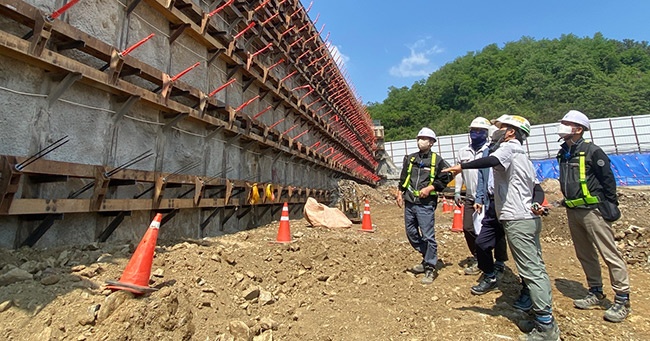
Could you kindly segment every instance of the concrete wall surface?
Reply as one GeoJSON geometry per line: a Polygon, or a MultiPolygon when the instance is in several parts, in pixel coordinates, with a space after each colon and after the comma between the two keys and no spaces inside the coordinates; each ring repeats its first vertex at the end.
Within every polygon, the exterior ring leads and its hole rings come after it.
{"type": "MultiPolygon", "coordinates": [[[[156,0],[142,1],[128,14],[127,9],[134,2],[122,0],[83,0],[51,22],[53,32],[40,53],[33,50],[36,38],[29,38],[30,32],[37,32],[34,20],[63,6],[65,1],[11,0],[17,15],[0,16],[0,127],[0,155],[27,158],[65,138],[67,142],[44,156],[39,162],[56,161],[52,174],[23,174],[12,197],[11,207],[0,213],[0,248],[19,247],[48,217],[56,219],[33,246],[48,247],[95,242],[121,211],[124,219],[106,241],[139,241],[150,223],[154,210],[128,207],[111,212],[89,209],[81,212],[79,200],[95,200],[98,193],[91,178],[75,176],[84,165],[104,167],[108,171],[148,152],[150,156],[127,167],[142,173],[120,173],[121,184],[108,186],[105,199],[153,199],[155,190],[147,191],[162,174],[177,174],[190,177],[236,180],[243,188],[232,192],[237,206],[246,206],[251,183],[272,183],[286,191],[269,208],[263,205],[248,207],[246,214],[233,214],[235,207],[216,203],[226,193],[226,186],[210,192],[216,206],[175,209],[172,205],[161,212],[174,215],[161,229],[160,238],[174,239],[206,237],[252,228],[278,219],[282,201],[296,199],[295,206],[306,200],[305,192],[290,198],[286,188],[333,189],[332,176],[355,176],[351,161],[357,159],[360,168],[369,167],[336,131],[344,131],[318,117],[330,110],[341,110],[332,103],[315,112],[316,105],[310,109],[305,106],[318,100],[325,104],[326,81],[312,87],[313,93],[307,88],[296,88],[323,75],[300,68],[289,62],[273,68],[266,83],[255,77],[281,57],[295,59],[303,50],[285,50],[287,42],[277,41],[278,46],[254,60],[253,68],[247,70],[243,61],[253,51],[261,48],[261,35],[236,42],[234,52],[229,54],[225,40],[221,50],[209,45],[220,37],[231,38],[249,22],[250,11],[235,7],[229,8],[212,19],[213,30],[227,32],[207,39],[196,33],[197,27],[192,25],[178,33],[179,22],[174,18],[195,17],[177,8],[165,8],[156,0]],[[105,72],[110,51],[94,46],[109,46],[120,52],[152,33],[156,35],[123,58],[126,66],[116,82],[110,80],[112,65],[105,72]],[[201,114],[198,99],[231,79],[236,81],[209,99],[208,109],[201,114]],[[170,95],[163,95],[164,77],[172,77],[198,62],[196,66],[174,83],[170,95]],[[323,155],[305,148],[320,143],[334,148],[323,155]],[[63,207],[75,207],[66,212],[38,211],[41,207],[56,207],[55,200],[63,207]],[[254,121],[266,128],[253,132],[246,122],[265,109],[254,121]],[[259,138],[270,131],[280,136],[279,141],[268,142],[259,138]],[[89,184],[92,188],[73,199],[69,194],[89,184]],[[66,34],[76,34],[86,45],[76,44],[66,34]],[[135,64],[146,66],[140,73],[131,72],[135,64]],[[278,81],[297,70],[301,72],[283,82],[278,81]],[[339,151],[343,157],[332,160],[339,151]],[[188,108],[185,113],[176,108],[188,108]]],[[[192,198],[193,193],[183,196],[194,183],[165,187],[164,198],[192,198]]],[[[192,8],[208,12],[223,3],[196,1],[192,8]]],[[[288,1],[286,6],[303,6],[297,1],[288,1]]],[[[12,176],[5,170],[0,182],[12,176]]],[[[272,1],[277,11],[285,8],[272,1]]],[[[311,68],[320,68],[320,61],[311,68]]]]}

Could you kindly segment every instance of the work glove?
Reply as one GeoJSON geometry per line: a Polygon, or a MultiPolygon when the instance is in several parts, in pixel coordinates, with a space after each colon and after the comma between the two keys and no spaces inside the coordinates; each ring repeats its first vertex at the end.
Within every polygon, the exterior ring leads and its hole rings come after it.
{"type": "Polygon", "coordinates": [[[462,206],[463,202],[460,193],[455,193],[454,196],[454,200],[455,204],[459,207],[462,206]]]}

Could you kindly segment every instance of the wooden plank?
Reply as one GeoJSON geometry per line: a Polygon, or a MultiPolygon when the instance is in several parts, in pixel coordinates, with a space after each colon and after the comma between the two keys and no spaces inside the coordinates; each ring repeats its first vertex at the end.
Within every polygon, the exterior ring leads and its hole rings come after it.
{"type": "MultiPolygon", "coordinates": [[[[195,206],[193,198],[184,199],[172,198],[161,199],[159,207],[154,208],[150,199],[105,199],[102,203],[97,212],[117,212],[140,211],[199,208],[204,209],[212,209],[222,207],[246,207],[250,206],[243,200],[230,198],[227,205],[224,198],[203,198],[199,204],[195,206]]],[[[45,199],[14,199],[10,209],[8,215],[54,214],[75,213],[88,213],[93,199],[59,199],[55,200],[45,199]]],[[[306,199],[300,198],[289,198],[287,201],[291,203],[304,203],[306,199]]],[[[276,203],[260,203],[256,206],[272,205],[276,203]]],[[[316,199],[322,202],[327,202],[326,197],[316,199]]]]}

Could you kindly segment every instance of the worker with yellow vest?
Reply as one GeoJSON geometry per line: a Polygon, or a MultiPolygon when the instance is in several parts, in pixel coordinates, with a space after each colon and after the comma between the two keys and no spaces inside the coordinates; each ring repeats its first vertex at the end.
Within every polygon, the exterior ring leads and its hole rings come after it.
{"type": "Polygon", "coordinates": [[[591,128],[587,115],[572,109],[561,120],[557,132],[563,142],[557,156],[559,166],[560,186],[565,199],[563,203],[567,210],[568,224],[577,256],[585,273],[590,292],[585,298],[574,300],[574,307],[581,309],[588,309],[604,305],[604,297],[601,270],[598,254],[602,256],[609,271],[609,277],[615,294],[614,303],[604,313],[604,319],[613,322],[622,322],[631,311],[629,297],[630,290],[629,279],[626,263],[616,245],[610,223],[620,218],[616,193],[616,182],[610,164],[609,158],[601,148],[583,139],[583,133],[591,128]]]}
{"type": "Polygon", "coordinates": [[[448,173],[442,173],[441,170],[450,166],[441,157],[431,150],[437,139],[433,130],[425,127],[420,130],[416,138],[419,151],[405,156],[401,173],[397,196],[397,205],[404,208],[405,228],[407,237],[412,247],[422,255],[422,262],[410,270],[415,273],[424,273],[422,284],[431,284],[437,276],[436,264],[438,260],[434,226],[435,222],[435,211],[438,199],[437,191],[442,191],[452,179],[452,175],[448,173]]]}

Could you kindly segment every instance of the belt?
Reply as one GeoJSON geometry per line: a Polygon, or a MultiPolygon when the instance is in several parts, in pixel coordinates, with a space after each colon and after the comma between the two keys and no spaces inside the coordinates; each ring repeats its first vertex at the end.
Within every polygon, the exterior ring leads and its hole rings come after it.
{"type": "Polygon", "coordinates": [[[566,206],[570,208],[574,208],[578,206],[597,204],[600,202],[598,197],[592,197],[594,196],[590,197],[582,198],[570,200],[565,200],[565,202],[566,206]]]}

